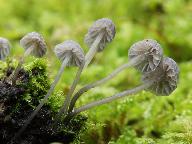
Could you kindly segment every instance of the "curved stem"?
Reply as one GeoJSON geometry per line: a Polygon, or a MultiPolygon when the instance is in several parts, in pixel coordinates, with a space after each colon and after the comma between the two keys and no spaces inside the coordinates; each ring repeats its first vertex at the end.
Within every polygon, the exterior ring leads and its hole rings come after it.
{"type": "Polygon", "coordinates": [[[98,49],[98,46],[103,37],[104,33],[103,32],[99,34],[91,46],[88,52],[85,57],[85,63],[84,68],[86,68],[93,58],[96,53],[98,49]]]}
{"type": "Polygon", "coordinates": [[[32,45],[25,51],[24,56],[25,57],[27,57],[30,53],[31,55],[31,53],[35,47],[36,46],[32,45]]]}
{"type": "Polygon", "coordinates": [[[37,114],[42,107],[48,99],[49,95],[50,96],[59,80],[64,70],[64,69],[67,65],[71,57],[69,56],[70,57],[66,57],[63,62],[59,71],[53,83],[52,83],[50,88],[48,92],[45,96],[44,98],[36,108],[24,124],[23,126],[18,132],[15,136],[14,139],[18,138],[27,127],[29,124],[37,114]]]}
{"type": "Polygon", "coordinates": [[[98,47],[98,46],[100,42],[103,37],[104,33],[100,33],[97,37],[93,44],[92,45],[89,51],[88,52],[85,57],[85,63],[82,64],[78,71],[71,87],[67,95],[62,108],[61,108],[59,113],[57,114],[60,115],[61,115],[62,112],[64,116],[65,114],[66,116],[68,106],[69,106],[71,96],[73,93],[75,89],[78,82],[79,82],[80,76],[84,68],[88,67],[87,66],[90,62],[94,56],[97,51],[98,47]]]}
{"type": "Polygon", "coordinates": [[[119,67],[106,77],[93,83],[89,84],[88,84],[79,90],[74,96],[71,101],[70,108],[69,106],[69,111],[70,113],[73,109],[78,98],[84,93],[93,88],[102,84],[103,84],[108,81],[114,77],[119,73],[125,69],[132,66],[136,65],[143,60],[144,56],[139,56],[131,60],[127,63],[122,65],[122,66],[119,67]]]}
{"type": "Polygon", "coordinates": [[[13,85],[15,85],[16,84],[16,80],[20,70],[23,64],[26,57],[31,53],[34,48],[33,44],[32,46],[27,49],[22,57],[19,62],[17,66],[11,79],[13,85]]]}
{"type": "Polygon", "coordinates": [[[61,116],[62,115],[66,115],[68,107],[70,103],[71,97],[76,87],[78,82],[79,82],[80,77],[84,67],[84,62],[79,68],[77,72],[76,76],[68,93],[64,102],[64,103],[56,117],[56,121],[58,121],[58,120],[61,116]]]}
{"type": "Polygon", "coordinates": [[[24,57],[22,57],[19,61],[19,62],[14,72],[12,78],[11,76],[12,85],[15,85],[16,83],[17,77],[22,66],[24,62],[24,57]]]}
{"type": "Polygon", "coordinates": [[[94,107],[97,106],[108,103],[112,101],[117,99],[122,98],[129,95],[134,94],[143,90],[151,86],[154,82],[155,81],[150,81],[146,82],[146,83],[139,86],[133,89],[127,90],[120,93],[114,95],[110,97],[109,97],[96,101],[93,102],[83,106],[79,108],[74,110],[74,111],[69,114],[70,116],[74,116],[81,112],[85,111],[94,107]]]}

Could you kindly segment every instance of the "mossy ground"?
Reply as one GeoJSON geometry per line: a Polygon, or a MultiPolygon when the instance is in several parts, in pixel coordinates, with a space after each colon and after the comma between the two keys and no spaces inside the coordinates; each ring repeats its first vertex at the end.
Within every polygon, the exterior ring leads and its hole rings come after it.
{"type": "MultiPolygon", "coordinates": [[[[21,128],[25,121],[30,115],[43,97],[46,93],[49,87],[49,81],[47,76],[45,60],[36,60],[30,63],[25,66],[25,69],[21,69],[17,78],[16,85],[11,85],[11,76],[14,70],[14,67],[11,67],[10,61],[7,61],[6,66],[2,71],[3,73],[0,80],[0,127],[1,131],[0,132],[0,140],[1,144],[7,144],[13,138],[17,131],[21,128]]],[[[73,118],[67,125],[60,121],[58,125],[53,130],[54,117],[55,113],[47,103],[40,111],[27,128],[21,136],[21,137],[16,140],[12,141],[12,143],[25,144],[23,143],[32,144],[46,144],[53,142],[57,142],[68,143],[74,141],[78,135],[78,134],[84,126],[86,119],[86,117],[79,115],[73,118]]]]}

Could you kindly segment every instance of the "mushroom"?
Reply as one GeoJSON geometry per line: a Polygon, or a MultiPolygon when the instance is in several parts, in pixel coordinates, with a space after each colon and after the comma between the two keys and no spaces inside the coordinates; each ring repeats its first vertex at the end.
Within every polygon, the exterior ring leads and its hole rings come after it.
{"type": "Polygon", "coordinates": [[[24,56],[26,57],[26,56],[30,55],[30,54],[35,56],[36,57],[42,57],[46,54],[47,48],[47,47],[43,38],[39,33],[35,32],[30,32],[32,33],[29,33],[23,37],[20,41],[20,44],[25,50],[24,56]]]}
{"type": "Polygon", "coordinates": [[[162,59],[164,60],[161,62],[161,66],[157,67],[158,68],[154,71],[148,73],[144,73],[142,77],[142,81],[145,83],[153,79],[155,79],[154,84],[146,89],[156,94],[156,95],[167,96],[171,94],[177,87],[177,85],[179,77],[179,71],[178,67],[176,63],[173,59],[167,57],[162,59]]]}
{"type": "Polygon", "coordinates": [[[85,42],[90,49],[89,50],[85,57],[85,66],[83,67],[87,67],[87,66],[93,58],[97,51],[98,52],[103,51],[103,50],[106,46],[106,44],[111,42],[114,39],[115,35],[116,32],[114,23],[110,19],[106,18],[103,18],[98,20],[89,28],[88,32],[85,37],[85,42]]]}
{"type": "Polygon", "coordinates": [[[101,100],[96,101],[88,104],[76,109],[70,113],[69,114],[67,117],[68,118],[73,116],[81,112],[89,109],[93,107],[108,103],[114,100],[125,97],[126,96],[137,93],[145,89],[152,91],[157,95],[169,95],[176,89],[178,81],[179,75],[179,69],[176,63],[173,59],[169,58],[163,58],[162,62],[158,66],[155,70],[150,73],[146,74],[143,75],[143,84],[133,89],[127,90],[114,95],[110,97],[105,98],[101,100]]]}
{"type": "Polygon", "coordinates": [[[72,99],[71,102],[69,109],[69,111],[70,113],[73,109],[78,98],[84,93],[89,90],[106,82],[110,80],[114,77],[119,73],[125,69],[129,67],[133,66],[142,72],[149,72],[155,70],[156,68],[159,64],[163,56],[163,52],[161,47],[159,43],[158,44],[156,40],[148,39],[144,39],[144,40],[137,42],[131,46],[131,47],[128,52],[129,60],[128,62],[124,64],[119,67],[106,77],[93,83],[89,84],[86,85],[77,92],[72,99]]]}
{"type": "Polygon", "coordinates": [[[10,51],[10,46],[11,48],[9,41],[7,39],[0,37],[0,60],[3,60],[9,55],[10,51]]]}
{"type": "Polygon", "coordinates": [[[23,126],[19,131],[15,137],[15,139],[21,135],[24,130],[25,130],[28,125],[33,119],[45,103],[48,99],[48,98],[52,93],[62,74],[65,68],[65,67],[72,66],[78,66],[78,67],[82,65],[82,62],[84,62],[84,56],[83,51],[79,44],[74,41],[70,40],[67,40],[62,43],[55,46],[55,53],[58,58],[59,58],[62,63],[61,67],[54,81],[51,85],[50,89],[49,90],[42,101],[40,103],[33,112],[23,126]]]}
{"type": "MultiPolygon", "coordinates": [[[[56,116],[56,118],[55,125],[61,116],[62,115],[66,115],[68,107],[70,103],[71,99],[71,97],[76,87],[78,82],[79,82],[80,76],[83,70],[85,62],[85,58],[84,53],[79,44],[76,43],[76,47],[78,47],[78,50],[77,48],[72,50],[74,53],[74,55],[72,59],[71,60],[70,64],[73,65],[78,66],[79,68],[77,72],[74,80],[70,88],[69,92],[68,92],[62,107],[61,108],[59,112],[56,116]]],[[[63,57],[65,56],[61,54],[60,53],[59,51],[62,51],[58,48],[56,51],[57,55],[59,56],[59,55],[63,57]]],[[[72,46],[69,47],[69,49],[73,47],[73,43],[74,42],[70,41],[67,43],[72,46]]]]}
{"type": "MultiPolygon", "coordinates": [[[[155,70],[156,68],[159,64],[162,58],[163,54],[163,52],[161,46],[156,40],[150,39],[145,39],[143,40],[138,42],[132,45],[128,52],[129,59],[131,60],[135,58],[140,56],[144,56],[144,60],[143,61],[136,64],[135,66],[139,71],[143,72],[147,72],[155,70]]],[[[138,61],[140,61],[139,59],[138,61]]]]}
{"type": "Polygon", "coordinates": [[[34,56],[39,58],[44,56],[46,54],[47,48],[46,44],[43,38],[39,33],[35,32],[31,32],[26,35],[20,40],[20,44],[25,50],[23,57],[20,60],[18,66],[17,66],[12,78],[12,84],[15,85],[16,81],[19,71],[21,68],[22,64],[23,64],[26,57],[31,54],[31,55],[35,55],[34,56]]]}

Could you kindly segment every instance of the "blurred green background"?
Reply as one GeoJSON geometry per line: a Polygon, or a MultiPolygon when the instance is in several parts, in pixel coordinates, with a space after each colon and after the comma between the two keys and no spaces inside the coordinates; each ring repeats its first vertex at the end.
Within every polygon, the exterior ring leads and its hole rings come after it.
{"type": "MultiPolygon", "coordinates": [[[[23,50],[19,45],[19,40],[28,32],[36,31],[42,34],[46,40],[49,49],[46,57],[48,62],[49,77],[53,79],[59,69],[60,63],[53,52],[54,46],[68,39],[72,39],[80,43],[85,52],[89,51],[84,42],[84,37],[88,29],[96,19],[107,17],[113,20],[116,26],[116,36],[112,43],[107,46],[104,52],[97,54],[92,63],[82,74],[81,81],[77,88],[79,88],[89,82],[92,82],[105,76],[114,69],[128,60],[127,54],[128,48],[135,42],[147,38],[151,38],[155,39],[162,45],[165,55],[173,58],[180,65],[180,82],[176,91],[172,93],[169,97],[158,97],[148,92],[142,92],[134,96],[113,102],[113,103],[95,108],[84,113],[89,116],[88,125],[88,129],[80,134],[80,141],[85,143],[96,144],[103,144],[107,143],[116,144],[147,144],[160,143],[164,144],[169,143],[179,144],[192,143],[192,89],[191,91],[192,80],[192,0],[0,0],[0,36],[7,38],[11,41],[12,47],[12,56],[17,59],[22,55],[23,50]]],[[[110,82],[98,88],[93,89],[82,97],[78,103],[78,106],[91,101],[102,98],[135,86],[140,84],[140,74],[133,69],[128,69],[120,74],[110,82]]],[[[62,104],[58,100],[63,99],[71,84],[75,75],[77,68],[68,68],[57,87],[53,96],[50,100],[51,105],[56,109],[62,104]]]]}

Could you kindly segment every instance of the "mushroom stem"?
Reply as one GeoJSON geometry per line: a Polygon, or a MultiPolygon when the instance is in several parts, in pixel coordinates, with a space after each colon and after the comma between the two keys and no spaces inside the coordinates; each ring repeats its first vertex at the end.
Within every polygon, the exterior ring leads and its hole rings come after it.
{"type": "Polygon", "coordinates": [[[15,136],[14,139],[16,139],[22,134],[33,119],[37,114],[42,107],[46,102],[48,99],[48,98],[52,93],[62,74],[69,61],[71,57],[71,56],[67,57],[66,57],[63,62],[59,71],[53,83],[52,83],[50,88],[48,92],[45,96],[43,100],[41,100],[40,104],[35,108],[37,109],[35,109],[27,120],[22,127],[15,136]]]}
{"type": "Polygon", "coordinates": [[[82,63],[82,64],[79,68],[77,72],[76,76],[68,93],[62,107],[61,108],[59,112],[56,116],[56,124],[61,116],[62,115],[66,116],[65,115],[67,114],[67,110],[69,106],[71,99],[71,97],[78,83],[82,72],[84,67],[84,63],[82,63]]]}
{"type": "Polygon", "coordinates": [[[104,34],[102,31],[97,37],[91,46],[88,52],[85,57],[85,63],[84,68],[86,68],[93,58],[96,53],[98,49],[98,46],[104,35],[104,34]]]}
{"type": "Polygon", "coordinates": [[[69,114],[70,117],[72,117],[80,113],[81,112],[85,111],[94,107],[97,106],[111,102],[114,100],[125,97],[126,96],[137,93],[151,86],[154,82],[155,81],[150,80],[152,81],[149,81],[133,89],[127,90],[124,91],[116,94],[110,97],[109,97],[96,101],[93,102],[88,104],[76,109],[70,113],[69,114]]]}
{"type": "Polygon", "coordinates": [[[32,45],[25,51],[24,56],[25,57],[27,57],[33,50],[35,48],[34,45],[32,45]]]}
{"type": "Polygon", "coordinates": [[[20,58],[19,62],[15,70],[11,79],[12,83],[12,85],[15,85],[16,84],[16,80],[19,73],[19,71],[21,68],[24,62],[24,57],[23,57],[21,58],[20,58]]]}
{"type": "Polygon", "coordinates": [[[24,54],[21,58],[15,70],[11,79],[12,83],[12,85],[15,85],[16,84],[16,80],[20,70],[24,62],[26,57],[33,51],[34,47],[34,45],[31,46],[26,50],[24,54]]]}
{"type": "Polygon", "coordinates": [[[119,73],[125,69],[129,67],[134,66],[140,63],[144,58],[144,56],[142,55],[140,56],[138,56],[132,59],[127,63],[122,65],[122,66],[119,67],[106,77],[100,80],[90,84],[88,84],[79,90],[74,96],[71,101],[71,104],[70,104],[68,112],[71,112],[73,109],[78,98],[84,93],[93,88],[105,83],[106,82],[110,80],[114,77],[119,73]]]}

